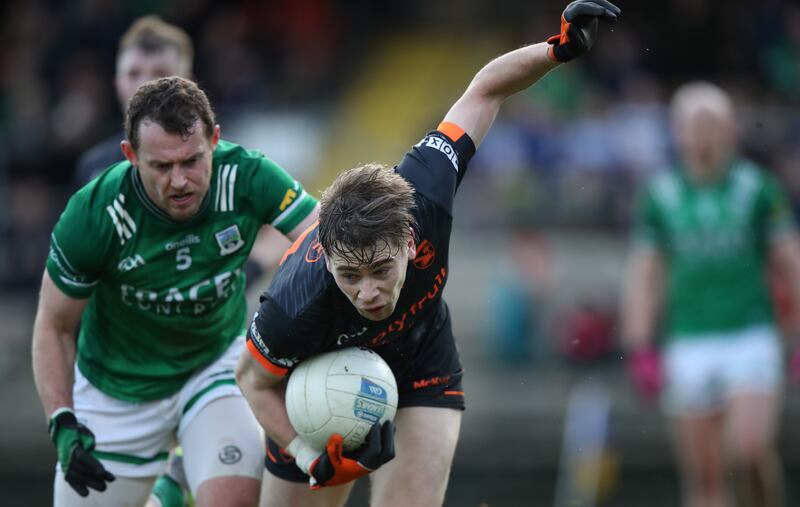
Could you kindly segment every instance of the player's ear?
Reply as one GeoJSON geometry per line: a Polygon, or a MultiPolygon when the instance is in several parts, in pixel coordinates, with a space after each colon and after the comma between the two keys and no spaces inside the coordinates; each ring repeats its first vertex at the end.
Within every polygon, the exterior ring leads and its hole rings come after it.
{"type": "Polygon", "coordinates": [[[411,261],[415,259],[417,251],[416,250],[416,244],[414,240],[413,231],[410,231],[408,242],[408,260],[411,261]]]}
{"type": "Polygon", "coordinates": [[[121,151],[127,160],[134,166],[138,166],[137,161],[137,157],[136,153],[131,144],[128,140],[123,140],[120,144],[121,151]]]}
{"type": "Polygon", "coordinates": [[[326,267],[329,272],[333,273],[333,267],[329,255],[326,254],[322,257],[324,257],[326,267]]]}

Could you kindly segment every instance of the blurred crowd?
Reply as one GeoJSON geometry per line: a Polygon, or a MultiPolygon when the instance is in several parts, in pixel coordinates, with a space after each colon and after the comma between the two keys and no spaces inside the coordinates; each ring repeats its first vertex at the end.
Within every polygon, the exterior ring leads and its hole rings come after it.
{"type": "MultiPolygon", "coordinates": [[[[386,34],[430,28],[468,33],[497,32],[512,45],[542,40],[559,28],[551,25],[565,2],[521,2],[517,0],[467,0],[457,4],[416,1],[380,4],[362,0],[290,0],[213,2],[209,0],[115,1],[14,0],[3,3],[0,55],[0,290],[33,291],[38,286],[51,228],[73,188],[71,183],[76,159],[83,150],[119,129],[122,119],[111,84],[118,38],[136,17],[152,12],[186,29],[196,44],[196,79],[209,94],[221,122],[256,109],[287,110],[297,106],[323,108],[337,100],[373,43],[386,34]]],[[[800,213],[800,81],[800,6],[786,0],[659,0],[640,5],[622,5],[624,17],[587,60],[563,67],[506,107],[477,156],[463,193],[481,193],[481,207],[466,209],[462,225],[495,227],[499,224],[540,228],[586,227],[617,232],[627,230],[635,189],[649,174],[668,165],[672,156],[665,102],[674,87],[688,79],[709,79],[725,87],[735,97],[746,155],[778,172],[800,213]]]]}

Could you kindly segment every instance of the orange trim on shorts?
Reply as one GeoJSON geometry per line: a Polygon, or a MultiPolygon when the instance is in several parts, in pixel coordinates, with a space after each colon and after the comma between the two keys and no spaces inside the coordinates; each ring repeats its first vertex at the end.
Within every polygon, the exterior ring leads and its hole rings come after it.
{"type": "Polygon", "coordinates": [[[279,377],[285,376],[289,369],[281,367],[273,363],[263,356],[253,343],[252,340],[247,340],[246,344],[248,349],[255,359],[266,369],[271,373],[279,377]]]}
{"type": "Polygon", "coordinates": [[[318,219],[308,227],[283,254],[279,262],[279,265],[283,263],[288,256],[296,252],[301,244],[305,238],[319,223],[318,219]]]}
{"type": "Polygon", "coordinates": [[[277,459],[276,459],[268,447],[267,450],[267,455],[270,460],[274,463],[278,463],[277,459]]]}
{"type": "Polygon", "coordinates": [[[462,396],[464,395],[464,391],[444,391],[443,393],[444,395],[453,396],[462,396]]]}
{"type": "Polygon", "coordinates": [[[438,131],[444,134],[453,141],[455,142],[465,134],[464,130],[459,126],[453,123],[449,122],[441,122],[437,128],[438,131]]]}

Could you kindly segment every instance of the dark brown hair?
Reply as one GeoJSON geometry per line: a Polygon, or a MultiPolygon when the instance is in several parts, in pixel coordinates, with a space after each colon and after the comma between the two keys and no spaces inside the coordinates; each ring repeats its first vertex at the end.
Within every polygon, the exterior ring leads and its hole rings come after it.
{"type": "Polygon", "coordinates": [[[199,120],[202,124],[206,137],[210,139],[213,134],[216,119],[206,95],[193,81],[175,76],[170,76],[147,82],[141,85],[131,100],[126,113],[125,126],[126,136],[135,151],[139,146],[139,126],[146,120],[152,121],[160,125],[166,132],[187,138],[193,134],[199,120]]]}
{"type": "Polygon", "coordinates": [[[327,254],[336,254],[359,264],[370,264],[377,254],[387,248],[397,248],[405,242],[417,227],[412,211],[415,206],[414,190],[406,180],[392,169],[378,164],[369,164],[343,172],[324,192],[320,199],[319,230],[319,241],[327,254]]]}
{"type": "Polygon", "coordinates": [[[171,47],[176,49],[180,58],[187,67],[187,71],[191,69],[194,53],[193,44],[188,34],[176,25],[169,24],[156,15],[149,15],[137,19],[123,35],[120,41],[117,57],[119,58],[124,52],[132,48],[137,48],[146,53],[155,53],[171,47]]]}

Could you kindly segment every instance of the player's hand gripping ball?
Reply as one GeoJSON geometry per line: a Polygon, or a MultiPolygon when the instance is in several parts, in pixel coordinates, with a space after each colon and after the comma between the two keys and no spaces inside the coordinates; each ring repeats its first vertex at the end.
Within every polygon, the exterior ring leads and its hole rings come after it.
{"type": "Polygon", "coordinates": [[[285,396],[286,408],[290,422],[302,440],[314,448],[321,451],[327,448],[330,437],[335,434],[341,435],[344,450],[348,451],[358,449],[375,423],[380,426],[386,421],[393,421],[397,409],[398,395],[396,381],[391,369],[379,355],[369,349],[352,347],[317,355],[301,362],[290,375],[285,396]]]}
{"type": "Polygon", "coordinates": [[[567,6],[562,15],[560,33],[550,37],[547,41],[550,46],[548,54],[551,60],[562,63],[570,61],[586,53],[593,45],[597,38],[598,26],[598,18],[606,22],[613,23],[621,12],[619,8],[606,0],[575,0],[567,6]]]}

